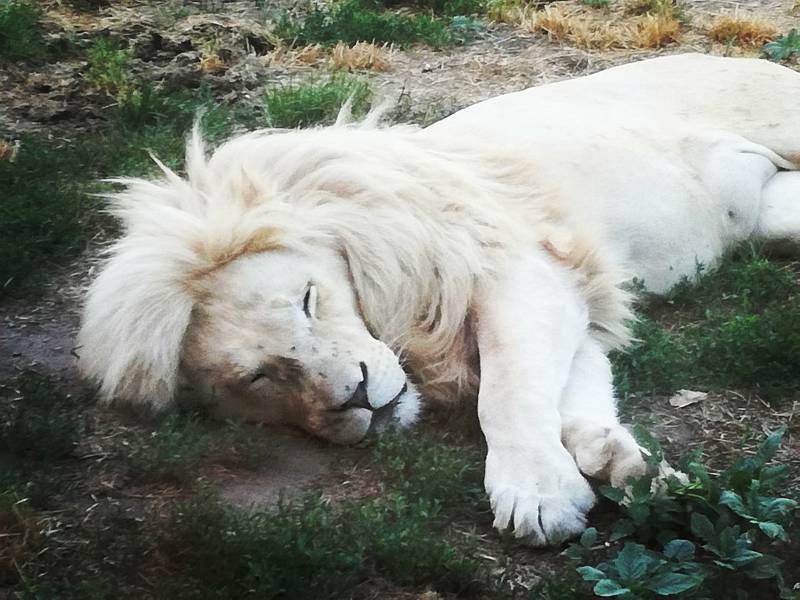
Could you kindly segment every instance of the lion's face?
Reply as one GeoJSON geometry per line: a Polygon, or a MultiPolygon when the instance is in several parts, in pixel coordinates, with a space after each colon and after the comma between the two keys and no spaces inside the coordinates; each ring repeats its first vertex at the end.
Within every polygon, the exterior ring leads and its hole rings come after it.
{"type": "Polygon", "coordinates": [[[418,397],[393,351],[370,334],[359,313],[345,260],[331,252],[311,257],[292,252],[266,252],[239,258],[202,278],[198,285],[198,299],[184,342],[181,369],[191,391],[211,397],[222,414],[269,423],[294,425],[336,443],[351,444],[362,440],[370,430],[380,430],[391,424],[406,426],[413,422],[418,411],[418,397]]]}

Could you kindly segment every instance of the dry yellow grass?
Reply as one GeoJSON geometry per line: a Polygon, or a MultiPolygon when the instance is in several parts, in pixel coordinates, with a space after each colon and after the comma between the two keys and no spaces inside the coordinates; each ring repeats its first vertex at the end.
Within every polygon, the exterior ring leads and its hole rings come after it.
{"type": "Polygon", "coordinates": [[[558,6],[548,6],[539,11],[521,9],[516,15],[516,21],[522,27],[532,32],[545,32],[552,39],[569,43],[578,47],[596,49],[631,48],[658,48],[677,41],[680,35],[681,27],[680,22],[672,15],[651,13],[619,22],[611,20],[607,17],[601,18],[574,11],[570,12],[558,6]]]}
{"type": "Polygon", "coordinates": [[[352,47],[340,42],[331,50],[330,64],[333,69],[352,71],[363,70],[387,71],[390,66],[391,47],[384,45],[380,46],[372,43],[364,42],[358,42],[352,47]]]}
{"type": "Polygon", "coordinates": [[[682,5],[676,0],[627,0],[624,5],[623,12],[625,16],[658,15],[665,17],[678,18],[682,11],[682,5]]]}
{"type": "Polygon", "coordinates": [[[775,38],[778,34],[778,29],[768,22],[760,18],[735,14],[736,15],[719,17],[710,24],[706,32],[707,36],[718,43],[733,43],[741,46],[758,47],[775,38]]]}
{"type": "Polygon", "coordinates": [[[264,56],[263,60],[270,66],[310,65],[319,62],[324,56],[324,50],[318,45],[310,45],[297,48],[283,46],[279,46],[269,53],[264,56]]]}
{"type": "Polygon", "coordinates": [[[633,26],[631,39],[632,45],[638,48],[659,48],[668,44],[678,42],[680,37],[681,27],[680,22],[672,16],[656,14],[646,14],[639,18],[633,26]]]}
{"type": "Polygon", "coordinates": [[[223,60],[215,52],[207,55],[202,56],[200,60],[200,67],[203,72],[210,73],[219,73],[226,70],[227,66],[223,60]]]}
{"type": "Polygon", "coordinates": [[[551,39],[570,43],[583,48],[597,48],[606,49],[616,47],[624,47],[625,37],[625,30],[608,22],[594,20],[582,14],[568,11],[558,6],[547,6],[542,10],[521,9],[516,15],[518,24],[529,31],[546,33],[551,39]]]}
{"type": "Polygon", "coordinates": [[[0,139],[0,161],[6,161],[13,162],[16,158],[19,147],[18,143],[0,139]]]}

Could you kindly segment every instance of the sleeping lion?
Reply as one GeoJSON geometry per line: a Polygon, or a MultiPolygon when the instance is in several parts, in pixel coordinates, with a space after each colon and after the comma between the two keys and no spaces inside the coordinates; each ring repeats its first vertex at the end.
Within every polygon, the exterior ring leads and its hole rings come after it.
{"type": "Polygon", "coordinates": [[[629,295],[621,285],[634,276],[655,294],[696,273],[697,264],[712,265],[734,244],[749,239],[800,243],[800,73],[761,60],[682,55],[653,59],[480,102],[426,128],[380,125],[374,114],[365,121],[299,131],[263,130],[233,138],[207,156],[197,129],[188,144],[185,179],[164,167],[160,180],[127,179],[111,205],[126,227],[89,291],[79,338],[82,372],[99,382],[103,396],[165,411],[183,394],[212,403],[221,414],[259,422],[290,424],[338,444],[353,444],[388,426],[412,426],[422,402],[451,404],[477,398],[478,418],[487,443],[485,482],[497,526],[535,545],[552,544],[582,531],[595,497],[584,475],[619,484],[644,469],[638,446],[617,420],[608,353],[628,341],[629,295]]]}

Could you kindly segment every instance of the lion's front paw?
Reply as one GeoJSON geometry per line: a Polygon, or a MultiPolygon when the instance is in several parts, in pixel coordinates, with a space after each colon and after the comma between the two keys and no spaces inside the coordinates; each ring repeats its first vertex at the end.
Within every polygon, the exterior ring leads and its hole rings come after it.
{"type": "Polygon", "coordinates": [[[587,512],[594,505],[595,497],[588,483],[581,475],[569,454],[563,448],[559,450],[535,451],[519,450],[498,452],[491,449],[487,455],[485,485],[495,517],[494,526],[501,531],[513,529],[514,535],[535,546],[556,544],[580,533],[585,529],[587,512]]]}
{"type": "Polygon", "coordinates": [[[639,446],[630,433],[620,424],[599,424],[586,420],[579,419],[564,424],[563,435],[565,445],[572,455],[581,471],[588,476],[595,477],[608,481],[615,487],[623,486],[628,478],[642,475],[647,471],[639,446]]]}

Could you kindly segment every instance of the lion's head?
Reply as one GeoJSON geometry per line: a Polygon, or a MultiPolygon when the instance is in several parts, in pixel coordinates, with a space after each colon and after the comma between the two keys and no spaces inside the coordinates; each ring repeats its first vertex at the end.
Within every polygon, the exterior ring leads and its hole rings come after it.
{"type": "MultiPolygon", "coordinates": [[[[493,285],[493,277],[521,245],[538,243],[546,225],[514,218],[507,207],[535,201],[525,161],[463,145],[458,139],[433,140],[408,127],[377,128],[368,124],[286,132],[265,131],[236,137],[207,157],[197,130],[187,149],[186,178],[161,165],[165,176],[158,180],[122,179],[123,190],[111,195],[111,206],[126,228],[88,292],[79,339],[82,372],[101,384],[101,396],[165,410],[182,395],[212,401],[222,414],[271,423],[289,423],[336,442],[351,443],[387,422],[409,425],[418,413],[418,395],[402,368],[411,369],[427,401],[448,402],[475,397],[477,390],[477,349],[472,331],[473,300],[479,287],[493,285]]],[[[590,306],[625,306],[605,296],[620,293],[613,282],[601,285],[589,259],[574,259],[568,252],[558,258],[586,273],[586,295],[601,295],[590,306]]],[[[593,316],[599,331],[622,331],[622,316],[593,316]]]]}
{"type": "Polygon", "coordinates": [[[371,429],[380,430],[393,423],[405,427],[414,421],[418,410],[417,395],[393,351],[369,332],[360,314],[344,258],[321,249],[311,255],[290,251],[271,251],[243,256],[205,276],[194,284],[195,303],[183,346],[180,368],[190,394],[213,399],[223,414],[241,416],[257,422],[292,424],[335,443],[351,444],[360,441],[371,429]]]}
{"type": "Polygon", "coordinates": [[[165,175],[160,180],[122,179],[123,190],[110,196],[111,208],[125,226],[124,235],[115,242],[87,295],[78,342],[81,371],[98,382],[105,401],[119,400],[163,412],[182,398],[211,404],[216,412],[255,421],[293,425],[337,443],[353,443],[390,424],[410,425],[419,412],[419,396],[400,363],[408,341],[397,334],[440,301],[432,286],[403,290],[404,278],[434,279],[435,266],[416,267],[404,253],[396,256],[392,249],[403,246],[390,236],[407,238],[417,223],[400,223],[399,213],[380,220],[361,203],[368,187],[384,183],[367,176],[362,184],[345,165],[356,163],[340,143],[359,132],[336,127],[306,132],[262,133],[237,138],[207,158],[197,130],[187,149],[187,177],[181,177],[159,163],[165,175]]]}

